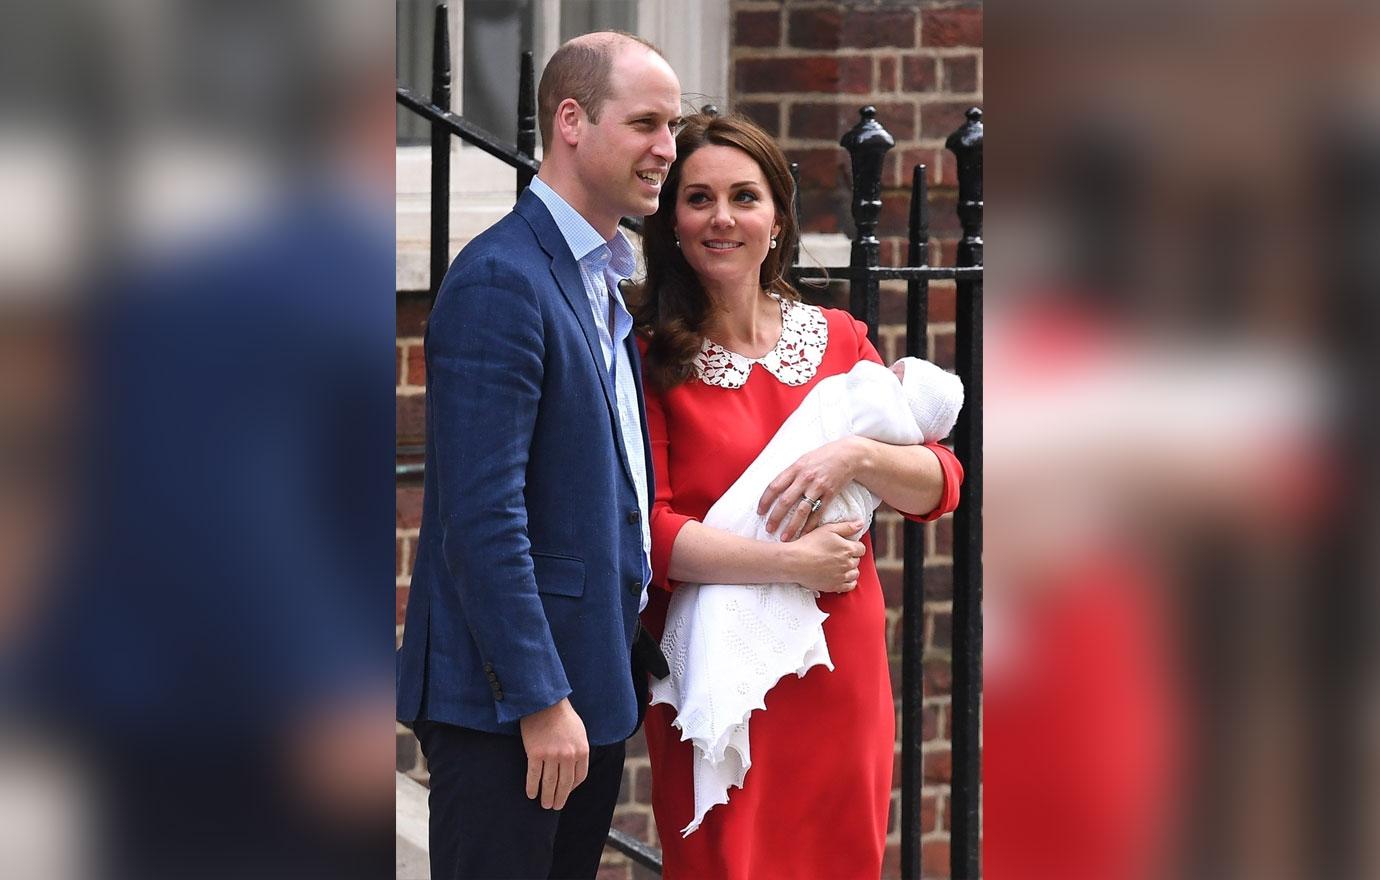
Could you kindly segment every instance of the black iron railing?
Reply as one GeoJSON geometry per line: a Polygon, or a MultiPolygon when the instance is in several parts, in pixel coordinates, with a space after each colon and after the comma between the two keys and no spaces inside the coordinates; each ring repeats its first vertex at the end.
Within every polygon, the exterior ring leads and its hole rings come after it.
{"type": "MultiPolygon", "coordinates": [[[[851,313],[866,323],[871,340],[878,345],[880,281],[906,280],[906,353],[926,356],[929,282],[949,279],[956,283],[955,368],[965,386],[965,403],[953,436],[955,453],[966,471],[962,502],[954,515],[952,685],[951,877],[955,880],[976,880],[980,875],[980,720],[982,681],[982,384],[982,111],[974,107],[945,144],[956,160],[959,193],[957,211],[963,234],[953,268],[927,265],[930,240],[926,165],[914,166],[906,267],[882,267],[876,233],[881,211],[882,160],[895,143],[870,106],[860,109],[860,121],[840,140],[853,162],[852,215],[857,229],[847,267],[793,268],[792,279],[847,280],[851,313]]],[[[431,263],[430,292],[433,301],[449,262],[450,137],[458,137],[514,167],[518,196],[539,168],[535,153],[536,113],[532,54],[524,51],[520,65],[517,144],[511,145],[450,112],[450,62],[446,6],[437,6],[432,96],[429,102],[402,86],[397,89],[397,103],[432,123],[431,263]]],[[[921,877],[920,791],[922,780],[924,533],[922,525],[907,521],[903,526],[901,750],[901,875],[908,880],[921,877]]],[[[613,828],[607,843],[635,863],[660,873],[660,852],[613,828]]],[[[423,446],[399,446],[396,475],[410,479],[424,471],[423,446]]],[[[625,217],[623,225],[640,233],[641,221],[625,217]]]]}

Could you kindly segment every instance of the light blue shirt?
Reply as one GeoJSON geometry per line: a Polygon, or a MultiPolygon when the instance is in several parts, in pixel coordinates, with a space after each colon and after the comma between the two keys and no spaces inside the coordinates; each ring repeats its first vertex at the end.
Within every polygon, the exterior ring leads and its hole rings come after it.
{"type": "Polygon", "coordinates": [[[639,508],[643,549],[643,585],[639,611],[646,607],[651,573],[650,560],[650,527],[647,500],[648,483],[639,403],[631,365],[625,346],[634,323],[619,290],[617,283],[635,273],[635,259],[632,246],[619,230],[607,242],[575,209],[538,177],[534,177],[528,187],[547,207],[577,262],[600,342],[604,365],[612,380],[622,439],[632,475],[639,508]]]}

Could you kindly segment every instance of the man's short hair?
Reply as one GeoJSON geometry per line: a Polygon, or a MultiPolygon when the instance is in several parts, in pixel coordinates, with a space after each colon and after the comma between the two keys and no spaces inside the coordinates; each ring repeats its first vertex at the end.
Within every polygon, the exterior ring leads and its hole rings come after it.
{"type": "Polygon", "coordinates": [[[660,49],[649,41],[636,35],[620,31],[608,31],[575,38],[561,45],[552,56],[544,69],[538,89],[538,120],[544,148],[549,149],[552,142],[554,115],[559,104],[567,98],[575,99],[593,123],[598,123],[602,107],[611,95],[611,74],[617,52],[632,43],[642,46],[664,58],[660,49]]]}

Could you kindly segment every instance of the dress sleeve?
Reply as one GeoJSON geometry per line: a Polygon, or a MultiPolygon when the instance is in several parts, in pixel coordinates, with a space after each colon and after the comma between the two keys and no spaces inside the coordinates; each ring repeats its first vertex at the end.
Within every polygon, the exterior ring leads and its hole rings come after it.
{"type": "MultiPolygon", "coordinates": [[[[898,511],[904,518],[918,522],[930,522],[954,511],[960,501],[960,489],[964,475],[963,467],[951,450],[939,443],[925,443],[925,447],[931,450],[939,461],[942,474],[943,484],[939,501],[933,510],[922,515],[902,511],[898,511]]],[[[859,360],[869,360],[882,364],[881,357],[867,336],[867,329],[864,323],[850,316],[851,325],[857,342],[857,355],[859,360]]]]}
{"type": "Polygon", "coordinates": [[[674,492],[670,476],[669,459],[669,441],[663,396],[644,378],[645,399],[649,441],[655,478],[655,492],[650,522],[651,546],[652,584],[668,591],[674,586],[667,576],[671,551],[679,532],[685,524],[696,518],[675,512],[672,505],[674,492]]]}

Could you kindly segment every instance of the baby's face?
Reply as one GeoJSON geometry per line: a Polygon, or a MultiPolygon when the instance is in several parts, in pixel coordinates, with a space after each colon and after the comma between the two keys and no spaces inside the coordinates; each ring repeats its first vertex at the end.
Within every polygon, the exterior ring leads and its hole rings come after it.
{"type": "Polygon", "coordinates": [[[903,359],[898,359],[889,369],[899,380],[903,380],[905,371],[905,364],[903,359]]]}

